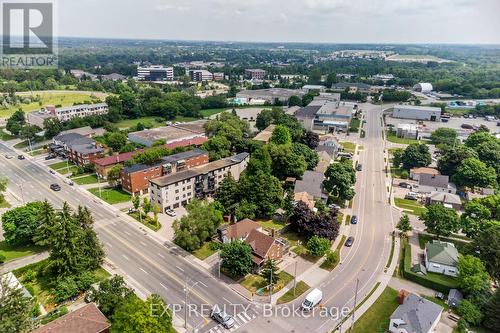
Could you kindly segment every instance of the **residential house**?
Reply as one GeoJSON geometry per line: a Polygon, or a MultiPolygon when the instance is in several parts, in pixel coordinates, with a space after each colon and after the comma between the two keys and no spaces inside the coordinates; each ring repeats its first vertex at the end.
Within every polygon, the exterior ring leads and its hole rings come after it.
{"type": "Polygon", "coordinates": [[[455,194],[442,192],[431,192],[431,193],[427,198],[427,204],[431,205],[434,204],[441,204],[446,207],[448,208],[452,208],[456,210],[460,210],[462,206],[462,204],[459,196],[455,194]]]}
{"type": "Polygon", "coordinates": [[[403,304],[399,305],[390,317],[389,332],[394,333],[430,333],[434,331],[439,322],[443,308],[440,306],[426,299],[413,294],[409,294],[404,299],[403,304]]]}
{"type": "Polygon", "coordinates": [[[326,202],[328,198],[328,194],[326,192],[323,187],[323,182],[325,178],[324,174],[319,172],[306,170],[303,175],[302,180],[297,180],[295,183],[294,193],[306,192],[310,195],[316,200],[322,200],[326,202]]]}
{"type": "Polygon", "coordinates": [[[456,192],[456,186],[452,183],[449,182],[449,177],[446,175],[437,175],[424,173],[420,173],[419,180],[418,184],[413,186],[413,190],[420,193],[429,193],[437,191],[438,192],[443,192],[455,194],[456,192]]]}
{"type": "Polygon", "coordinates": [[[425,265],[428,272],[433,272],[455,277],[457,276],[458,252],[453,243],[446,242],[442,242],[437,240],[432,240],[434,241],[426,243],[424,253],[425,265]]]}
{"type": "Polygon", "coordinates": [[[262,232],[262,228],[260,224],[250,219],[246,218],[242,220],[233,224],[227,224],[220,226],[217,230],[217,234],[218,240],[222,243],[227,243],[239,240],[244,241],[249,235],[251,231],[256,230],[262,232]]]}
{"type": "Polygon", "coordinates": [[[323,151],[329,154],[331,159],[335,160],[338,156],[339,150],[340,152],[342,148],[339,142],[335,137],[330,135],[326,135],[321,138],[318,145],[315,149],[318,154],[323,151]]]}
{"type": "Polygon", "coordinates": [[[109,171],[115,166],[120,164],[121,165],[132,158],[136,154],[143,151],[142,149],[131,152],[123,153],[115,155],[109,156],[94,160],[93,162],[95,166],[95,170],[99,177],[106,179],[109,171]]]}
{"type": "Polygon", "coordinates": [[[308,206],[308,208],[314,211],[315,209],[316,211],[314,197],[306,192],[297,192],[299,193],[294,193],[294,202],[296,203],[300,201],[304,203],[308,206]]]}
{"type": "Polygon", "coordinates": [[[266,260],[273,260],[278,261],[282,259],[286,245],[272,235],[271,236],[263,233],[257,230],[252,230],[245,240],[245,242],[251,246],[252,250],[252,259],[254,267],[254,271],[259,271],[263,265],[266,260]]]}
{"type": "Polygon", "coordinates": [[[437,169],[426,167],[420,167],[418,168],[414,168],[410,170],[410,179],[417,181],[421,180],[420,179],[420,175],[422,174],[426,174],[433,175],[433,176],[440,175],[440,173],[437,169]]]}
{"type": "Polygon", "coordinates": [[[332,159],[331,155],[328,152],[324,151],[320,151],[316,154],[318,154],[319,160],[317,165],[314,169],[314,171],[324,174],[329,166],[330,166],[332,159]]]}
{"type": "Polygon", "coordinates": [[[478,199],[486,197],[495,194],[495,190],[491,188],[480,188],[479,191],[472,192],[470,191],[466,192],[465,196],[468,201],[470,201],[474,199],[478,199]]]}
{"type": "Polygon", "coordinates": [[[107,319],[94,303],[90,303],[61,317],[51,322],[32,331],[32,333],[66,333],[70,332],[87,333],[108,333],[111,325],[107,319]]]}

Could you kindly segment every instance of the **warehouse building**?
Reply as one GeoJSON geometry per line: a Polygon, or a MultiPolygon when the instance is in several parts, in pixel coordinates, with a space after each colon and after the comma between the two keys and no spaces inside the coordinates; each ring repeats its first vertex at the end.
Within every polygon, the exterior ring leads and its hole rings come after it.
{"type": "Polygon", "coordinates": [[[435,107],[420,106],[406,105],[396,105],[394,107],[392,116],[395,118],[410,119],[419,120],[436,121],[440,121],[441,117],[441,108],[435,107]]]}
{"type": "Polygon", "coordinates": [[[248,90],[239,91],[236,95],[236,102],[242,104],[251,104],[255,105],[268,103],[273,104],[277,102],[280,102],[286,105],[290,97],[295,96],[301,98],[307,93],[303,90],[294,89],[276,88],[272,88],[268,89],[248,90]]]}
{"type": "Polygon", "coordinates": [[[347,130],[356,108],[355,104],[337,101],[338,102],[333,102],[326,100],[313,103],[296,111],[295,118],[303,125],[306,130],[313,130],[322,131],[326,133],[342,130],[347,130]]]}
{"type": "Polygon", "coordinates": [[[433,87],[431,83],[419,83],[413,86],[413,90],[417,92],[423,92],[421,93],[431,92],[433,89],[433,87]]]}
{"type": "Polygon", "coordinates": [[[206,138],[205,134],[204,125],[207,121],[205,120],[199,120],[187,123],[183,123],[162,127],[154,128],[136,132],[129,133],[127,138],[131,141],[148,147],[152,146],[159,141],[165,141],[166,144],[189,140],[193,140],[193,143],[186,145],[196,145],[200,138],[206,138]]]}

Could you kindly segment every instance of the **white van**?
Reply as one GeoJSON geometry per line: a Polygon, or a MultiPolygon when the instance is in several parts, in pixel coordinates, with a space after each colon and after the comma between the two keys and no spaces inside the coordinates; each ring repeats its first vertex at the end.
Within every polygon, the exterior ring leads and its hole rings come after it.
{"type": "Polygon", "coordinates": [[[323,295],[321,290],[315,288],[308,294],[302,304],[302,309],[308,311],[312,310],[312,309],[322,301],[323,295]]]}

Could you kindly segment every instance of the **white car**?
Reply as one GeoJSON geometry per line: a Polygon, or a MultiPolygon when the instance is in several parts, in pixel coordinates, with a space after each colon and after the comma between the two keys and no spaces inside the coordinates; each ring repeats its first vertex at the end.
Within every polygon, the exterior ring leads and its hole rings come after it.
{"type": "Polygon", "coordinates": [[[170,216],[173,217],[177,216],[176,215],[176,212],[174,210],[170,209],[165,209],[165,213],[170,216]]]}

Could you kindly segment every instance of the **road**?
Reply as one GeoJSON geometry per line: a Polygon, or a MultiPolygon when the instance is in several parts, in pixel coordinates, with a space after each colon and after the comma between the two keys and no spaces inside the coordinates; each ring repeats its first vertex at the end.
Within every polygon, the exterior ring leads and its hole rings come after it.
{"type": "MultiPolygon", "coordinates": [[[[121,212],[106,204],[102,203],[84,190],[64,184],[61,177],[49,173],[48,169],[29,160],[5,159],[6,154],[16,155],[16,153],[0,142],[0,177],[7,176],[9,180],[8,189],[25,202],[46,199],[59,209],[65,200],[74,208],[83,205],[87,206],[93,213],[96,222],[94,227],[105,249],[108,260],[122,271],[124,276],[138,292],[145,294],[156,293],[160,295],[170,304],[184,305],[185,299],[184,286],[188,278],[188,303],[193,310],[189,315],[188,322],[192,329],[202,327],[209,328],[216,325],[213,321],[205,321],[212,305],[226,306],[228,310],[232,309],[231,304],[241,304],[233,314],[237,316],[242,311],[252,319],[255,312],[250,308],[246,311],[242,308],[251,304],[217,280],[204,269],[196,266],[185,258],[188,253],[172,244],[162,244],[140,228],[138,223],[127,221],[121,212]],[[55,192],[48,189],[51,183],[61,184],[61,192],[55,192]],[[205,311],[201,317],[201,310],[205,311]]],[[[185,317],[182,310],[176,313],[181,320],[185,317]]]]}

